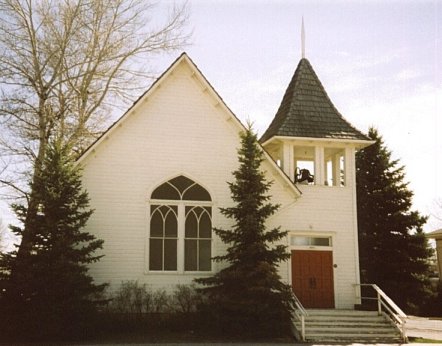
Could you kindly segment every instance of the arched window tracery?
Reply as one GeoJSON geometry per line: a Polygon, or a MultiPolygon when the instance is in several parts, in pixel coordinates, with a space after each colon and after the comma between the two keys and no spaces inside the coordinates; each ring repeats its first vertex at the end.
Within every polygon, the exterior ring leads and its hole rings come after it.
{"type": "Polygon", "coordinates": [[[157,187],[151,194],[149,252],[149,271],[211,271],[212,225],[212,216],[211,197],[207,190],[192,180],[181,175],[166,182],[157,187]]]}

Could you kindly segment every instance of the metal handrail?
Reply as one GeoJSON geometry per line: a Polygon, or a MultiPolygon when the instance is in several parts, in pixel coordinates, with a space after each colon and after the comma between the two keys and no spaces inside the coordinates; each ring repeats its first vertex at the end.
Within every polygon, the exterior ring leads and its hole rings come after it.
{"type": "Polygon", "coordinates": [[[371,287],[376,293],[376,297],[363,297],[361,293],[360,300],[377,300],[377,311],[380,316],[384,310],[390,317],[394,321],[396,326],[400,332],[403,339],[406,340],[405,328],[405,320],[407,316],[394,302],[391,298],[387,295],[375,284],[355,284],[356,287],[371,287]]]}
{"type": "Polygon", "coordinates": [[[301,325],[301,341],[305,341],[306,337],[305,336],[305,317],[308,316],[308,313],[294,292],[292,292],[292,297],[294,301],[295,306],[292,308],[294,308],[294,312],[293,317],[300,321],[301,325]]]}

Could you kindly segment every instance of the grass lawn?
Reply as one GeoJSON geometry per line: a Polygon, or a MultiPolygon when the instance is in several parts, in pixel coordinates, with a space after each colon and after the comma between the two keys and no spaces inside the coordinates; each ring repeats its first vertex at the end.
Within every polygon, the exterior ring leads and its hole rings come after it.
{"type": "Polygon", "coordinates": [[[420,338],[410,338],[409,341],[411,343],[420,343],[437,344],[442,344],[442,340],[435,340],[420,338]]]}

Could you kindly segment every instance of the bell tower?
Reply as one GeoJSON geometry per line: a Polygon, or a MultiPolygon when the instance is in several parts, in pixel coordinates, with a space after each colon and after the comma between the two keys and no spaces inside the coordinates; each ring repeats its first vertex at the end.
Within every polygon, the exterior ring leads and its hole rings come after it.
{"type": "Polygon", "coordinates": [[[271,124],[261,138],[261,143],[292,181],[297,184],[307,185],[341,187],[354,186],[355,158],[355,150],[370,145],[372,141],[343,118],[331,101],[307,58],[301,58],[292,79],[287,88],[278,110],[271,124]]]}

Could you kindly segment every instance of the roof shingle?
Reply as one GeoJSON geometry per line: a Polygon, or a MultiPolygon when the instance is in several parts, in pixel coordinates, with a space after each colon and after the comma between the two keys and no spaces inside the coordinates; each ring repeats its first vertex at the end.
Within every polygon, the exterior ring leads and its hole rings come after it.
{"type": "Polygon", "coordinates": [[[280,106],[271,124],[262,137],[260,142],[264,142],[274,136],[306,137],[311,138],[326,138],[356,140],[369,140],[369,138],[346,121],[332,103],[320,81],[308,60],[303,58],[299,63],[292,79],[286,91],[280,106]]]}

